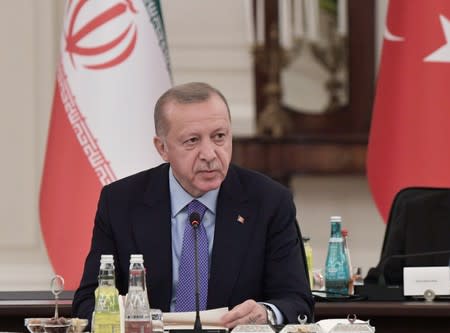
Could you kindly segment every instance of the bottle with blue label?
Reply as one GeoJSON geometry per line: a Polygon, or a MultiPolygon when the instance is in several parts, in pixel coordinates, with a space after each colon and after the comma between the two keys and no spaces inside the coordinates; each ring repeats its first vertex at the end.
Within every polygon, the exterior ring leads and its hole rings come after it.
{"type": "Polygon", "coordinates": [[[328,248],[328,252],[325,267],[325,286],[328,297],[339,297],[348,295],[349,291],[348,286],[350,278],[349,266],[348,265],[347,258],[343,244],[343,239],[341,229],[342,218],[339,216],[332,216],[330,219],[331,231],[328,248]]]}

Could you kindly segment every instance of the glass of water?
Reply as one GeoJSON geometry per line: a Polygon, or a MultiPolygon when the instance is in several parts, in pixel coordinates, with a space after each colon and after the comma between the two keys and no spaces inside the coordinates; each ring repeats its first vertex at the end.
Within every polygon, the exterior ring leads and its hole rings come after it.
{"type": "Polygon", "coordinates": [[[153,332],[160,332],[162,333],[164,331],[163,318],[163,314],[161,310],[159,309],[150,309],[152,321],[152,324],[153,332]]]}

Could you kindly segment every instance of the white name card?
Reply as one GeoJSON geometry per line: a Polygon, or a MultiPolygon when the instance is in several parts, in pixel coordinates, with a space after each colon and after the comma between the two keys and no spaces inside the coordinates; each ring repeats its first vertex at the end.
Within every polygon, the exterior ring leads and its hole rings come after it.
{"type": "Polygon", "coordinates": [[[423,296],[426,291],[431,291],[436,295],[450,295],[450,269],[447,265],[443,267],[404,267],[404,296],[423,296]]]}

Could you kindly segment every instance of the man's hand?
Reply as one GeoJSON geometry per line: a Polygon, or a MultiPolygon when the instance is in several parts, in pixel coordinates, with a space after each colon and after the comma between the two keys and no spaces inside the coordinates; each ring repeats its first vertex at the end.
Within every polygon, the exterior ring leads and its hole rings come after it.
{"type": "Polygon", "coordinates": [[[246,301],[236,306],[221,318],[222,325],[228,328],[233,328],[240,324],[267,324],[267,313],[265,307],[262,305],[257,303],[253,300],[246,300],[246,301]]]}

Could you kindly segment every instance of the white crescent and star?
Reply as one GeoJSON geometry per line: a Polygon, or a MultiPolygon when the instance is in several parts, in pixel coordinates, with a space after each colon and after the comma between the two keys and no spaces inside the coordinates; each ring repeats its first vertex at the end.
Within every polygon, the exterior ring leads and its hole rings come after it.
{"type": "Polygon", "coordinates": [[[424,58],[425,63],[426,62],[442,62],[449,63],[450,61],[450,22],[444,15],[440,15],[440,20],[445,37],[446,43],[442,46],[424,58]]]}
{"type": "Polygon", "coordinates": [[[384,33],[384,38],[387,40],[392,41],[396,41],[396,42],[400,41],[404,41],[405,39],[404,37],[398,36],[395,35],[390,32],[388,26],[386,25],[384,33]]]}
{"type": "MultiPolygon", "coordinates": [[[[425,62],[433,62],[446,63],[450,63],[450,22],[442,13],[439,17],[442,28],[444,33],[445,39],[445,44],[440,47],[428,55],[422,60],[425,62]]],[[[390,41],[397,42],[401,42],[405,40],[405,37],[395,35],[390,32],[387,25],[384,32],[384,39],[390,41]]]]}

